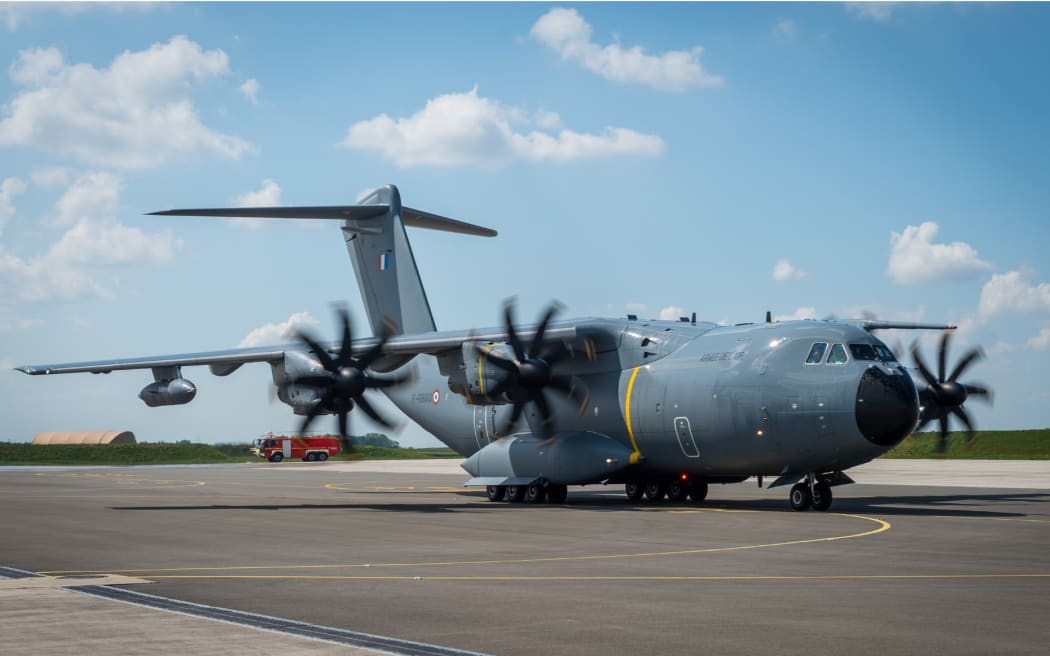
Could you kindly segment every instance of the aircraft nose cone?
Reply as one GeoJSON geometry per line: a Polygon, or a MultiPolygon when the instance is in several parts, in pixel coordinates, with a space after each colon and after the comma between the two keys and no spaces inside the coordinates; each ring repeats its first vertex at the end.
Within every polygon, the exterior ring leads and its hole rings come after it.
{"type": "Polygon", "coordinates": [[[902,441],[915,427],[919,416],[919,404],[916,389],[911,377],[903,371],[896,374],[887,374],[876,366],[871,366],[864,373],[859,384],[855,412],[858,427],[866,439],[879,446],[892,447],[902,441]]]}

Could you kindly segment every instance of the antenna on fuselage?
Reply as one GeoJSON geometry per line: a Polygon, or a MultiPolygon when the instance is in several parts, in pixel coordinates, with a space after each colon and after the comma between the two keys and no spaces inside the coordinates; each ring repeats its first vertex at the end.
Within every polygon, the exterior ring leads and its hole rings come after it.
{"type": "Polygon", "coordinates": [[[765,317],[765,323],[767,324],[772,324],[772,320],[771,311],[767,309],[765,317]]]}

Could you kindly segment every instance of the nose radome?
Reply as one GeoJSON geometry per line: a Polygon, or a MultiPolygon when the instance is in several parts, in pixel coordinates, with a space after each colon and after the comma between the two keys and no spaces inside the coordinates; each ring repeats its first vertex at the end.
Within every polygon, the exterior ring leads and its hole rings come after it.
{"type": "Polygon", "coordinates": [[[866,370],[859,383],[855,408],[855,413],[858,427],[866,439],[879,446],[892,447],[902,441],[914,428],[918,420],[919,404],[916,389],[911,377],[902,370],[897,373],[888,374],[878,367],[873,365],[866,370]]]}

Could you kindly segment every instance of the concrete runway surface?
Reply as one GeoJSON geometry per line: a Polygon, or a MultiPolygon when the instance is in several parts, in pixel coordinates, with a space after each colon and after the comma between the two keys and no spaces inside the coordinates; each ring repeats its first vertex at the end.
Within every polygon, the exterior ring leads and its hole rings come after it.
{"type": "Polygon", "coordinates": [[[490,504],[481,491],[465,491],[454,460],[415,463],[344,463],[124,468],[6,468],[0,471],[0,565],[46,575],[44,584],[24,577],[0,582],[0,651],[6,653],[145,652],[370,653],[353,640],[362,633],[396,640],[378,648],[397,653],[454,653],[458,650],[512,656],[537,654],[801,653],[1045,654],[1050,633],[1050,463],[882,461],[849,472],[856,480],[878,483],[838,487],[831,513],[789,511],[786,489],[756,489],[754,482],[713,487],[702,505],[628,504],[620,486],[571,488],[567,505],[490,504]],[[177,615],[59,590],[143,593],[185,605],[177,615]],[[170,628],[201,606],[223,610],[225,624],[196,618],[194,628],[170,628]],[[329,642],[287,636],[276,618],[292,627],[326,627],[329,642]],[[237,618],[259,618],[268,631],[245,627],[237,618]],[[95,633],[76,629],[84,616],[94,617],[95,633]],[[197,642],[171,643],[181,630],[198,636],[197,642]],[[98,586],[98,578],[69,578],[103,574],[124,577],[98,586]],[[96,633],[109,626],[110,643],[96,633]]]}

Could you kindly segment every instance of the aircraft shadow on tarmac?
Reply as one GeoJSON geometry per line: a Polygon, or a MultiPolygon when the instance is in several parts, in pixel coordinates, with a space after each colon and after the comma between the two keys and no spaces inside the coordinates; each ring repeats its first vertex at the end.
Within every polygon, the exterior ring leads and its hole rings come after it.
{"type": "MultiPolygon", "coordinates": [[[[330,503],[301,503],[123,506],[111,506],[110,510],[133,511],[240,511],[261,510],[266,511],[287,510],[298,511],[365,510],[429,514],[444,513],[512,511],[544,511],[551,510],[597,512],[647,512],[660,509],[667,510],[740,510],[792,512],[783,499],[712,499],[704,504],[637,503],[609,494],[581,494],[560,505],[492,503],[480,495],[457,494],[454,501],[442,502],[425,501],[410,503],[398,502],[330,503]]],[[[929,495],[846,497],[837,498],[832,512],[839,513],[909,516],[935,516],[1021,518],[1029,516],[1022,510],[986,510],[979,507],[983,503],[1047,503],[1050,499],[1050,493],[994,492],[993,493],[929,495]]]]}

